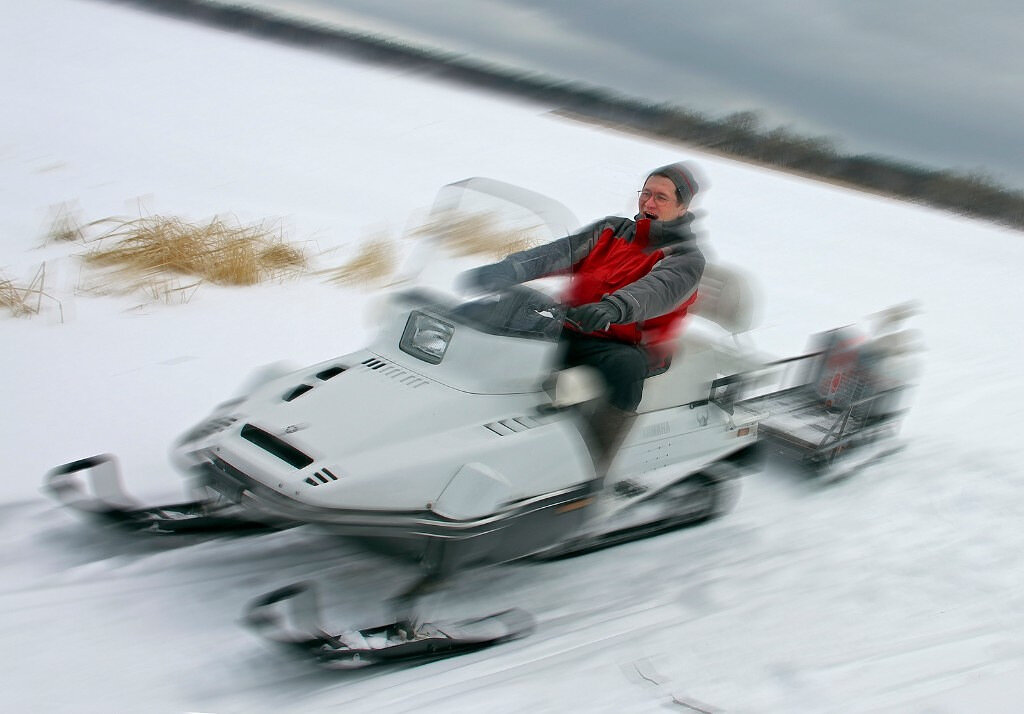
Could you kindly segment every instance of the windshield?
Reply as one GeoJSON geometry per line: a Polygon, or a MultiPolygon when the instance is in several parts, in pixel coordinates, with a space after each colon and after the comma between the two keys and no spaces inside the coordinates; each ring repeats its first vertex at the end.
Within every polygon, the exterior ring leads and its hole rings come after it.
{"type": "Polygon", "coordinates": [[[399,284],[404,286],[407,299],[419,304],[438,317],[491,334],[556,341],[562,329],[565,312],[558,299],[563,289],[564,278],[547,278],[530,283],[531,287],[515,285],[481,294],[465,284],[464,277],[467,270],[498,261],[507,254],[559,238],[575,227],[575,218],[564,206],[545,196],[491,179],[475,178],[448,185],[441,190],[424,226],[417,230],[411,252],[407,257],[399,284]]]}

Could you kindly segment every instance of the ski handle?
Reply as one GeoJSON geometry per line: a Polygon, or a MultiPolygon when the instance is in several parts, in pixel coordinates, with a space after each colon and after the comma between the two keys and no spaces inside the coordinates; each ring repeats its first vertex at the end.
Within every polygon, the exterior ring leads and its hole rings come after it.
{"type": "Polygon", "coordinates": [[[114,454],[104,453],[72,461],[55,467],[46,472],[43,481],[43,491],[63,504],[78,507],[88,511],[111,506],[121,509],[137,508],[137,503],[123,488],[118,460],[114,454]],[[81,476],[87,474],[88,488],[81,476]]]}
{"type": "Polygon", "coordinates": [[[329,644],[333,647],[342,647],[343,643],[338,638],[324,630],[320,623],[320,609],[315,584],[311,581],[299,581],[274,590],[256,598],[247,605],[243,619],[244,624],[268,639],[284,644],[301,645],[329,644]]]}

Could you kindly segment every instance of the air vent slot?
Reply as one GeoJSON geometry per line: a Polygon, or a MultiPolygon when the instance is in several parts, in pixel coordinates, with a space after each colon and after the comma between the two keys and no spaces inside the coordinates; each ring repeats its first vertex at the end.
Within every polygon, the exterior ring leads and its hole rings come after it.
{"type": "Polygon", "coordinates": [[[301,384],[283,396],[283,401],[289,402],[313,389],[313,386],[306,384],[301,384]]]}
{"type": "Polygon", "coordinates": [[[360,363],[368,368],[376,371],[380,374],[397,380],[403,385],[415,388],[429,384],[429,381],[414,374],[408,372],[400,367],[378,358],[369,358],[360,363]]]}
{"type": "Polygon", "coordinates": [[[190,443],[210,436],[227,428],[237,421],[237,418],[232,416],[226,416],[209,419],[188,432],[181,440],[182,443],[190,443]]]}
{"type": "Polygon", "coordinates": [[[314,459],[277,437],[250,424],[246,424],[242,428],[240,433],[243,438],[256,445],[297,469],[303,468],[313,463],[314,459]]]}
{"type": "Polygon", "coordinates": [[[490,431],[500,436],[504,436],[525,431],[540,425],[538,421],[527,416],[512,418],[486,424],[483,426],[490,431]]]}
{"type": "Polygon", "coordinates": [[[314,473],[314,475],[305,479],[304,482],[311,486],[317,486],[339,480],[337,476],[327,468],[325,468],[320,471],[314,473]]]}
{"type": "Polygon", "coordinates": [[[325,381],[330,379],[345,371],[346,367],[336,365],[317,373],[316,376],[319,380],[325,381]]]}

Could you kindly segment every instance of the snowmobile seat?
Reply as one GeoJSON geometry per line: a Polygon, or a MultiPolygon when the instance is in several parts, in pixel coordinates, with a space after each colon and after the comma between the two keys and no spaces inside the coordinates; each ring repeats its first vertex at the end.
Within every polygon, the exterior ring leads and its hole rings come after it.
{"type": "Polygon", "coordinates": [[[755,301],[752,281],[745,273],[734,267],[708,263],[705,267],[698,289],[698,298],[689,312],[712,322],[733,335],[738,335],[751,329],[755,316],[755,301]]]}
{"type": "MultiPolygon", "coordinates": [[[[716,362],[716,351],[711,341],[691,335],[645,346],[648,356],[648,368],[643,397],[638,407],[640,413],[706,400],[712,379],[718,376],[719,366],[716,362]]],[[[698,298],[689,312],[720,327],[734,337],[750,329],[754,319],[754,299],[750,280],[738,269],[718,264],[706,264],[698,291],[698,298]]]]}
{"type": "Polygon", "coordinates": [[[649,375],[645,381],[642,399],[637,408],[637,413],[642,413],[674,407],[707,399],[711,380],[717,373],[715,350],[710,342],[693,336],[688,336],[677,343],[671,343],[675,351],[668,354],[669,362],[666,368],[655,374],[649,375]]]}

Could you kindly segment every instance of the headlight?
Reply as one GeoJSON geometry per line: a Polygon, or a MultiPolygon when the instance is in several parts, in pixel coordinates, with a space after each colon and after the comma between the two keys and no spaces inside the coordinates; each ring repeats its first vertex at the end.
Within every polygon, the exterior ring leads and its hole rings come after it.
{"type": "Polygon", "coordinates": [[[454,333],[454,327],[434,317],[418,311],[413,311],[410,315],[399,345],[401,350],[431,364],[439,364],[442,360],[454,333]]]}

